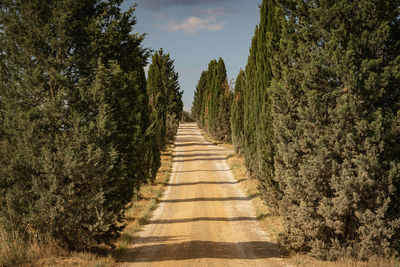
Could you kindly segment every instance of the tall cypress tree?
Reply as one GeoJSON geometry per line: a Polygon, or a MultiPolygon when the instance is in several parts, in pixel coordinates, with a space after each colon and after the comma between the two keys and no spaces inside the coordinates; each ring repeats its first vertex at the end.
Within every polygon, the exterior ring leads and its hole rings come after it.
{"type": "Polygon", "coordinates": [[[133,8],[123,14],[119,7],[121,1],[112,2],[86,1],[32,1],[26,2],[5,0],[0,3],[0,55],[0,94],[1,98],[0,175],[0,216],[18,226],[20,233],[24,236],[27,224],[40,234],[50,234],[64,245],[73,248],[85,248],[100,243],[113,244],[123,226],[124,208],[133,196],[135,186],[141,183],[147,167],[145,163],[137,163],[145,146],[145,132],[147,124],[147,99],[143,68],[146,62],[146,51],[140,48],[142,37],[130,34],[135,23],[133,8]]]}
{"type": "Polygon", "coordinates": [[[330,2],[310,1],[281,2],[284,19],[280,51],[277,55],[276,76],[272,86],[274,94],[273,116],[276,142],[275,173],[284,194],[280,204],[280,211],[283,216],[285,231],[282,241],[289,248],[310,252],[314,256],[331,259],[347,254],[363,258],[373,254],[392,255],[394,249],[399,251],[399,225],[400,218],[398,189],[400,185],[399,121],[400,99],[399,29],[400,23],[398,15],[400,1],[376,1],[364,0],[352,2],[342,0],[330,2]]]}
{"type": "Polygon", "coordinates": [[[196,120],[199,126],[200,124],[202,128],[203,127],[201,124],[201,116],[203,109],[203,98],[206,90],[207,76],[207,71],[203,71],[199,80],[196,86],[196,89],[194,94],[194,98],[192,106],[192,114],[196,120]]]}
{"type": "Polygon", "coordinates": [[[182,113],[183,108],[182,97],[178,80],[178,73],[174,70],[173,61],[170,57],[170,55],[165,53],[162,48],[153,54],[152,58],[152,62],[149,68],[148,74],[147,91],[148,91],[151,115],[151,125],[148,130],[148,135],[151,141],[149,145],[151,147],[151,151],[148,157],[151,164],[151,176],[154,178],[160,165],[160,150],[165,148],[167,141],[171,141],[175,135],[182,113]]]}
{"type": "Polygon", "coordinates": [[[219,93],[214,91],[215,79],[217,71],[218,65],[217,60],[211,60],[208,66],[207,73],[206,91],[203,97],[203,105],[202,103],[204,109],[203,114],[203,127],[210,135],[214,136],[214,128],[215,114],[218,106],[216,102],[217,100],[216,98],[219,93]]]}
{"type": "Polygon", "coordinates": [[[277,202],[281,195],[277,181],[274,178],[274,163],[275,149],[274,145],[272,110],[273,102],[271,98],[271,92],[270,85],[272,77],[272,69],[271,65],[279,42],[279,13],[274,0],[264,0],[260,7],[260,21],[257,38],[257,43],[255,81],[255,92],[253,95],[253,104],[257,107],[255,111],[259,123],[256,123],[256,131],[255,135],[256,139],[257,155],[257,165],[256,175],[260,182],[259,188],[262,196],[266,203],[271,207],[277,209],[277,202]]]}
{"type": "Polygon", "coordinates": [[[203,73],[198,85],[201,88],[205,87],[204,91],[202,94],[202,99],[200,119],[201,127],[207,131],[214,139],[230,142],[231,138],[230,121],[230,108],[232,95],[228,85],[225,64],[221,57],[218,61],[213,60],[209,63],[207,71],[203,73]]]}
{"type": "Polygon", "coordinates": [[[258,26],[256,26],[254,35],[252,39],[252,43],[250,48],[250,52],[246,66],[245,70],[246,78],[246,88],[244,92],[244,128],[243,132],[244,140],[244,150],[245,164],[250,176],[254,177],[257,173],[257,167],[258,159],[257,161],[256,131],[258,122],[258,112],[257,108],[258,104],[254,106],[254,102],[256,98],[255,84],[256,62],[256,58],[258,39],[258,26]]]}
{"type": "Polygon", "coordinates": [[[225,66],[223,63],[222,59],[220,59],[219,65],[223,64],[224,65],[219,68],[223,71],[222,74],[225,74],[225,79],[222,84],[222,90],[219,96],[218,101],[217,122],[216,127],[217,135],[217,139],[228,143],[232,142],[230,121],[231,113],[232,93],[229,86],[225,68],[225,66]]]}
{"type": "Polygon", "coordinates": [[[264,0],[260,7],[260,23],[256,26],[245,71],[246,77],[245,89],[243,92],[243,129],[242,148],[245,159],[245,164],[251,176],[260,179],[259,189],[262,197],[268,205],[276,210],[277,208],[277,202],[281,196],[278,182],[274,177],[274,162],[275,148],[273,132],[273,128],[272,108],[273,104],[271,93],[270,84],[273,76],[271,66],[279,41],[279,13],[274,0],[264,0]]]}
{"type": "Polygon", "coordinates": [[[173,141],[177,131],[182,115],[183,107],[182,96],[182,92],[180,91],[180,87],[178,79],[179,75],[174,68],[174,60],[172,60],[169,53],[163,55],[163,83],[165,88],[167,101],[167,105],[166,109],[167,117],[166,137],[169,142],[173,141]]]}
{"type": "Polygon", "coordinates": [[[159,49],[152,57],[152,62],[149,68],[147,84],[147,90],[149,97],[149,104],[151,116],[151,125],[148,130],[148,135],[150,136],[152,149],[148,159],[151,163],[151,175],[154,179],[160,165],[160,157],[161,153],[160,150],[164,148],[166,143],[166,121],[167,99],[166,92],[163,81],[163,51],[159,49]]]}
{"type": "Polygon", "coordinates": [[[244,92],[246,83],[245,76],[245,72],[241,69],[235,81],[235,86],[231,110],[231,120],[232,138],[232,142],[236,152],[240,155],[242,153],[244,142],[243,138],[244,130],[244,92]]]}

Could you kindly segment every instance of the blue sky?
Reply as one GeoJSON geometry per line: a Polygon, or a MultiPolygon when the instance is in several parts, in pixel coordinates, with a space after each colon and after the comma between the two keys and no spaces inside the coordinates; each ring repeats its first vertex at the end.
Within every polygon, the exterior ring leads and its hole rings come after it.
{"type": "Polygon", "coordinates": [[[175,68],[179,75],[179,82],[184,93],[183,98],[185,109],[191,108],[195,87],[202,71],[206,69],[210,60],[222,57],[226,64],[228,79],[235,78],[241,68],[245,67],[255,26],[259,21],[259,11],[258,6],[261,0],[135,0],[125,0],[123,5],[124,9],[136,2],[138,4],[136,12],[137,23],[135,31],[147,34],[143,46],[155,50],[162,48],[175,60],[175,68]]]}

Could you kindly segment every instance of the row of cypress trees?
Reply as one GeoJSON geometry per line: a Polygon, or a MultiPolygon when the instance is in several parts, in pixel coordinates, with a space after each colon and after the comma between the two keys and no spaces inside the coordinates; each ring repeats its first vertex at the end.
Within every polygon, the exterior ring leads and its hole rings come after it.
{"type": "MultiPolygon", "coordinates": [[[[8,230],[29,239],[30,235],[51,236],[70,249],[82,249],[101,243],[113,245],[124,225],[124,211],[140,185],[152,179],[159,168],[159,150],[165,146],[166,135],[163,131],[167,111],[162,104],[149,104],[149,94],[156,90],[151,82],[147,83],[144,70],[149,54],[147,49],[142,48],[143,35],[131,34],[135,24],[134,7],[123,13],[120,8],[122,1],[79,0],[49,1],[23,1],[5,0],[0,2],[0,221],[8,230]]],[[[170,61],[161,65],[167,71],[162,74],[163,81],[174,84],[164,94],[169,97],[165,103],[173,107],[171,112],[179,117],[182,107],[177,76],[170,61]]]]}
{"type": "Polygon", "coordinates": [[[151,136],[153,141],[151,144],[152,157],[149,161],[153,162],[152,175],[153,177],[155,175],[160,165],[160,150],[164,149],[167,142],[171,142],[176,134],[180,119],[181,119],[183,110],[182,93],[178,81],[178,74],[174,69],[173,61],[168,53],[167,54],[161,49],[155,52],[152,57],[152,62],[149,67],[148,76],[148,87],[150,114],[152,123],[149,128],[148,131],[151,136]]]}
{"type": "MultiPolygon", "coordinates": [[[[376,0],[338,1],[264,0],[260,6],[260,23],[256,26],[246,67],[236,78],[231,109],[232,140],[237,152],[244,155],[246,166],[251,176],[259,179],[261,196],[270,207],[282,216],[284,228],[280,241],[288,249],[305,252],[322,259],[334,259],[347,255],[365,259],[374,254],[390,256],[400,252],[400,54],[400,20],[398,16],[400,1],[380,1],[376,0]]],[[[205,111],[205,106],[199,106],[199,97],[205,98],[200,90],[202,77],[197,88],[193,105],[194,114],[203,127],[202,117],[198,115],[205,111]]]]}
{"type": "Polygon", "coordinates": [[[194,101],[192,108],[193,115],[199,123],[200,127],[206,131],[210,135],[217,140],[228,142],[231,142],[230,109],[232,94],[229,88],[225,65],[223,59],[219,57],[219,61],[215,60],[210,61],[207,70],[202,72],[200,79],[196,87],[194,101]]]}

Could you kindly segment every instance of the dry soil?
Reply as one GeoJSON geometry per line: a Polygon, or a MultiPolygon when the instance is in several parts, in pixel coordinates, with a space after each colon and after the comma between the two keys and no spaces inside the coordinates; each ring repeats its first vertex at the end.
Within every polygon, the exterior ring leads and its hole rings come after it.
{"type": "Polygon", "coordinates": [[[139,237],[123,258],[124,266],[286,266],[278,247],[269,241],[269,237],[259,226],[251,201],[240,189],[238,183],[234,178],[226,163],[226,158],[232,152],[227,149],[213,145],[206,141],[195,124],[181,124],[178,131],[173,154],[173,162],[171,178],[165,193],[161,199],[158,207],[148,225],[140,232],[139,237]]]}

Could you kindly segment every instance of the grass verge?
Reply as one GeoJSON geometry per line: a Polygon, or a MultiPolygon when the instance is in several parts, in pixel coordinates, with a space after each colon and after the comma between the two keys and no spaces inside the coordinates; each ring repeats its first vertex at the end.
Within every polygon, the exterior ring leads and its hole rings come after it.
{"type": "MultiPolygon", "coordinates": [[[[112,266],[115,262],[111,256],[100,256],[96,254],[88,252],[70,252],[58,246],[56,242],[50,239],[44,240],[33,238],[27,241],[23,240],[18,234],[17,232],[9,233],[3,229],[1,222],[0,225],[0,267],[17,266],[30,266],[34,267],[38,266],[45,267],[56,266],[99,267],[112,266]]],[[[35,237],[37,235],[33,234],[31,236],[35,237]]]]}

